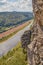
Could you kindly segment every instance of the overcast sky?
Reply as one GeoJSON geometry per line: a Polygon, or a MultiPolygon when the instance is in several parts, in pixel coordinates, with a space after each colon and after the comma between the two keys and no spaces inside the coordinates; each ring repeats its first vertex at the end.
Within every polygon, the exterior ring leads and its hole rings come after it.
{"type": "Polygon", "coordinates": [[[0,12],[7,11],[26,11],[24,12],[29,11],[27,12],[32,11],[32,0],[0,0],[0,12]]]}

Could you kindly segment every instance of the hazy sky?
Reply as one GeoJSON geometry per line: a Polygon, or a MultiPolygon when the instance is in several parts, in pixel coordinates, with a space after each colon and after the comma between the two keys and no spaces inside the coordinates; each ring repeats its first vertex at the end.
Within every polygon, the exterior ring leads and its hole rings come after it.
{"type": "Polygon", "coordinates": [[[0,0],[0,12],[5,11],[32,11],[32,0],[0,0]]]}

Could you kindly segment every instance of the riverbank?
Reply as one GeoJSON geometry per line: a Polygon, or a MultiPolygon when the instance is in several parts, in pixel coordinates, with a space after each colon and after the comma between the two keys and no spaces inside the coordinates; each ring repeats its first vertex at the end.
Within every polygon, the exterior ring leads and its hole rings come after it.
{"type": "Polygon", "coordinates": [[[27,22],[23,24],[18,26],[19,27],[13,28],[7,31],[0,34],[0,42],[2,42],[8,39],[19,31],[21,30],[31,23],[32,20],[31,20],[27,21],[27,22]]]}
{"type": "Polygon", "coordinates": [[[12,49],[5,55],[1,57],[0,58],[0,65],[27,65],[27,60],[25,60],[26,58],[26,54],[23,53],[23,50],[21,46],[21,42],[20,42],[12,49]]]}
{"type": "Polygon", "coordinates": [[[19,31],[14,35],[7,40],[3,42],[0,43],[0,56],[3,56],[5,54],[17,45],[20,40],[21,42],[21,37],[24,33],[26,31],[30,29],[33,25],[33,19],[30,24],[21,30],[19,31]]]}

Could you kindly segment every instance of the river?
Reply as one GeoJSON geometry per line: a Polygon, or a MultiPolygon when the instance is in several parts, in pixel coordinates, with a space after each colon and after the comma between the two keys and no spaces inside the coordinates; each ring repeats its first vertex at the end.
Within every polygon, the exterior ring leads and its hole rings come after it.
{"type": "Polygon", "coordinates": [[[8,52],[10,50],[17,45],[21,38],[21,37],[25,31],[30,29],[30,27],[33,23],[32,21],[31,24],[27,26],[23,29],[18,32],[13,36],[7,40],[1,43],[0,44],[0,56],[2,56],[8,52]]]}

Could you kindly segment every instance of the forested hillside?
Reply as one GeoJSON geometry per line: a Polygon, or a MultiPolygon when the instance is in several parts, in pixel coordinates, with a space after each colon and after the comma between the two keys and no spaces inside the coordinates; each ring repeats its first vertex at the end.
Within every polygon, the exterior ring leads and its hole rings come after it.
{"type": "Polygon", "coordinates": [[[28,20],[32,19],[33,17],[33,13],[27,12],[19,12],[13,11],[15,12],[0,12],[0,33],[5,32],[7,30],[17,26],[27,21],[28,20]]]}

